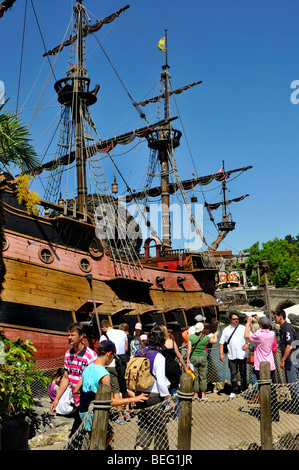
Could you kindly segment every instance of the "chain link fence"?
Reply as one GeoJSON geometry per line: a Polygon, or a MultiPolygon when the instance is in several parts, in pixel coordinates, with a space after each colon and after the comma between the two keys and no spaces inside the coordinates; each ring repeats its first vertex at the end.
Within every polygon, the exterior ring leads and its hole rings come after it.
{"type": "MultiPolygon", "coordinates": [[[[208,400],[192,399],[191,444],[190,450],[252,450],[261,448],[260,409],[260,392],[258,383],[253,383],[252,376],[252,366],[248,365],[248,390],[239,394],[233,398],[229,398],[230,388],[230,376],[227,361],[221,362],[219,356],[219,348],[216,344],[212,346],[208,353],[208,400]]],[[[148,450],[178,450],[179,419],[184,419],[179,413],[180,391],[172,397],[178,402],[174,410],[169,409],[164,402],[144,410],[138,410],[134,408],[130,410],[130,419],[125,420],[123,424],[116,424],[120,412],[119,408],[109,408],[109,422],[107,439],[107,445],[115,451],[122,450],[133,450],[140,441],[140,436],[144,441],[148,436],[148,450]]],[[[276,358],[276,384],[271,384],[271,421],[273,450],[299,450],[299,383],[286,384],[284,376],[279,369],[280,359],[279,352],[276,358]]],[[[86,421],[92,418],[94,410],[92,403],[89,411],[84,421],[76,432],[61,449],[66,450],[81,450],[88,449],[90,444],[90,432],[86,431],[86,421]]],[[[45,361],[36,364],[49,378],[54,368],[63,367],[63,357],[51,362],[45,361]]],[[[32,387],[34,396],[38,398],[46,395],[47,391],[37,383],[32,387]]],[[[185,354],[185,346],[181,350],[183,357],[185,354]]]]}

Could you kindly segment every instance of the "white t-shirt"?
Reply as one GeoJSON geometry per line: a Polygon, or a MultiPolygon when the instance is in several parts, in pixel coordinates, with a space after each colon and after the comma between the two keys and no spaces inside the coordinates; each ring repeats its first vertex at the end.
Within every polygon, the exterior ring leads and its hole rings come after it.
{"type": "Polygon", "coordinates": [[[151,393],[149,392],[157,393],[162,397],[168,396],[169,395],[169,391],[167,385],[165,374],[165,357],[160,353],[158,353],[155,357],[153,364],[152,374],[154,375],[155,379],[155,380],[150,388],[146,390],[144,390],[144,393],[151,393]]]}
{"type": "MultiPolygon", "coordinates": [[[[245,330],[245,326],[239,324],[230,341],[228,345],[228,352],[227,356],[229,360],[240,359],[244,359],[246,356],[246,351],[243,351],[242,348],[246,342],[244,336],[245,330]]],[[[219,343],[222,344],[227,341],[228,341],[235,328],[230,325],[223,330],[219,343]]]]}
{"type": "Polygon", "coordinates": [[[188,330],[189,336],[192,336],[190,335],[195,334],[195,326],[191,326],[188,330]]]}
{"type": "MultiPolygon", "coordinates": [[[[127,336],[125,332],[123,330],[109,329],[106,333],[101,335],[100,342],[107,340],[107,338],[114,343],[116,348],[116,352],[118,355],[125,354],[126,352],[126,344],[127,336]]],[[[113,359],[113,360],[109,366],[110,367],[115,367],[115,359],[113,359]]]]}

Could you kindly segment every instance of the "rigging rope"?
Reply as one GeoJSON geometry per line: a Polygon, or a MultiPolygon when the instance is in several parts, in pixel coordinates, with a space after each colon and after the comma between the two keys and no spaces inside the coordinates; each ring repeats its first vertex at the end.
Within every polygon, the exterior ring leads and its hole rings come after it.
{"type": "Polygon", "coordinates": [[[20,90],[21,79],[22,69],[23,58],[24,44],[25,30],[27,11],[27,0],[25,2],[25,10],[24,14],[23,31],[22,38],[21,55],[20,62],[19,77],[17,94],[16,113],[18,113],[19,100],[20,90]]]}

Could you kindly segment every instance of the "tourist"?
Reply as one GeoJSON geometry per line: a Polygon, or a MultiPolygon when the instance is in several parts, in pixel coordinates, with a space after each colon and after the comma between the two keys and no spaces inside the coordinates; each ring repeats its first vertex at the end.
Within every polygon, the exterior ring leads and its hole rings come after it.
{"type": "MultiPolygon", "coordinates": [[[[69,385],[63,394],[60,398],[55,410],[57,415],[63,415],[65,416],[73,414],[74,410],[74,406],[73,391],[71,385],[69,385]]],[[[59,389],[59,385],[64,372],[65,371],[61,368],[56,369],[51,375],[51,382],[48,386],[48,392],[51,402],[53,402],[56,396],[59,389]]]]}
{"type": "MultiPolygon", "coordinates": [[[[253,366],[257,381],[260,380],[260,366],[261,362],[268,362],[270,367],[270,374],[273,385],[276,381],[275,376],[275,369],[274,354],[277,350],[277,345],[274,331],[272,331],[272,326],[268,316],[262,316],[257,318],[260,329],[255,332],[251,332],[252,326],[252,316],[249,316],[245,328],[244,338],[254,343],[254,362],[253,366]]],[[[276,391],[275,387],[271,387],[271,421],[279,421],[279,414],[276,391]]]]}
{"type": "MultiPolygon", "coordinates": [[[[76,387],[76,393],[80,393],[81,397],[79,411],[81,420],[83,421],[88,411],[90,404],[95,398],[98,387],[102,384],[110,386],[110,376],[108,369],[116,354],[116,348],[113,342],[109,340],[104,340],[98,344],[97,359],[86,368],[83,370],[82,378],[76,387]]],[[[143,393],[136,397],[114,399],[111,392],[111,407],[117,407],[127,405],[147,400],[147,395],[143,393]]],[[[92,430],[93,412],[91,412],[84,425],[84,429],[89,432],[92,430]]],[[[109,424],[107,435],[106,447],[113,437],[113,429],[109,424]]]]}
{"type": "Polygon", "coordinates": [[[206,401],[207,381],[207,372],[208,362],[206,350],[207,343],[216,344],[217,342],[218,331],[213,334],[205,335],[203,332],[204,328],[204,324],[202,322],[198,322],[195,326],[195,333],[189,336],[187,350],[187,365],[192,364],[195,376],[195,379],[193,385],[194,395],[195,399],[199,397],[199,392],[201,392],[201,398],[206,401]]]}
{"type": "Polygon", "coordinates": [[[149,345],[148,336],[146,334],[142,334],[140,337],[141,350],[142,349],[149,345]]]}
{"type": "Polygon", "coordinates": [[[225,363],[224,348],[224,343],[227,343],[227,349],[228,365],[230,370],[231,382],[231,391],[230,398],[234,397],[239,393],[238,378],[238,372],[240,373],[241,383],[241,390],[244,391],[247,389],[247,363],[246,352],[248,348],[244,336],[245,330],[245,326],[239,324],[239,318],[238,314],[229,312],[230,325],[224,328],[219,342],[220,360],[225,363]]]}
{"type": "Polygon", "coordinates": [[[187,329],[189,330],[185,330],[182,334],[183,339],[187,342],[189,338],[189,336],[195,333],[195,327],[196,323],[201,322],[205,323],[204,322],[206,319],[206,317],[205,317],[200,314],[199,314],[195,316],[191,323],[193,324],[187,329]]]}
{"type": "Polygon", "coordinates": [[[70,384],[73,392],[75,410],[72,416],[75,418],[71,432],[71,436],[74,433],[80,424],[80,419],[78,410],[80,402],[80,395],[74,393],[74,390],[77,384],[81,379],[83,370],[96,359],[97,355],[95,351],[83,344],[84,330],[80,323],[73,323],[67,328],[68,337],[68,341],[71,348],[65,353],[64,366],[65,371],[60,383],[56,396],[50,406],[51,411],[55,413],[55,411],[60,399],[70,384]]]}
{"type": "Polygon", "coordinates": [[[62,377],[64,373],[64,371],[62,368],[58,368],[58,369],[52,372],[51,377],[51,381],[48,385],[48,393],[51,400],[53,402],[56,397],[60,382],[62,377]]]}
{"type": "Polygon", "coordinates": [[[186,365],[175,341],[171,338],[169,333],[167,329],[164,325],[159,326],[164,333],[165,337],[165,343],[162,352],[166,360],[166,378],[171,382],[170,390],[177,391],[179,386],[179,382],[182,371],[186,373],[186,365]],[[181,367],[178,365],[181,364],[181,367]]]}
{"type": "Polygon", "coordinates": [[[135,325],[134,336],[138,336],[137,337],[141,335],[142,333],[142,324],[140,323],[136,323],[135,325]]]}
{"type": "Polygon", "coordinates": [[[260,328],[255,333],[251,332],[252,324],[252,316],[248,316],[248,317],[245,329],[244,338],[254,343],[254,361],[253,365],[254,371],[258,381],[259,379],[260,363],[264,361],[269,362],[272,382],[275,383],[275,367],[274,356],[273,352],[277,350],[275,335],[274,331],[272,331],[271,323],[268,317],[264,316],[257,318],[258,323],[260,328]]]}
{"type": "MultiPolygon", "coordinates": [[[[163,324],[160,327],[164,333],[166,340],[163,348],[162,353],[165,358],[165,371],[167,379],[171,383],[167,386],[172,397],[178,392],[179,388],[180,380],[182,372],[186,372],[186,366],[182,356],[175,341],[171,338],[167,329],[163,324]]],[[[172,398],[176,405],[175,409],[172,415],[174,419],[178,416],[179,406],[179,396],[172,398]]]]}
{"type": "Polygon", "coordinates": [[[274,320],[279,326],[280,347],[281,351],[282,359],[281,357],[280,367],[285,370],[287,383],[294,384],[291,388],[292,397],[299,401],[298,377],[299,369],[299,364],[296,352],[296,343],[297,334],[295,328],[291,324],[286,321],[286,314],[284,310],[280,309],[274,312],[274,320]]]}
{"type": "Polygon", "coordinates": [[[134,357],[138,350],[142,349],[141,338],[141,324],[139,323],[138,322],[135,326],[134,336],[131,342],[130,352],[130,356],[131,358],[134,357]],[[138,328],[135,327],[137,326],[138,328]]]}
{"type": "Polygon", "coordinates": [[[129,329],[129,325],[126,323],[124,322],[120,324],[119,327],[120,330],[124,331],[127,336],[127,341],[128,339],[126,353],[128,355],[128,359],[129,359],[130,353],[130,348],[131,342],[134,338],[132,334],[131,336],[129,329]]]}
{"type": "MultiPolygon", "coordinates": [[[[117,358],[114,358],[109,366],[107,366],[107,370],[109,371],[113,396],[114,399],[119,399],[121,394],[127,398],[128,394],[125,378],[124,379],[125,374],[126,364],[129,358],[127,357],[126,352],[128,344],[127,336],[125,332],[119,329],[113,329],[110,324],[109,320],[102,320],[100,324],[101,329],[103,334],[100,339],[100,343],[101,342],[108,339],[115,344],[116,350],[117,358]]],[[[121,411],[120,415],[116,422],[118,424],[123,424],[126,422],[121,411]]],[[[128,412],[126,417],[129,421],[130,417],[128,412]]]]}
{"type": "MultiPolygon", "coordinates": [[[[137,351],[137,356],[141,356],[142,352],[148,353],[147,356],[150,362],[150,370],[155,379],[150,388],[143,391],[149,394],[147,401],[137,404],[137,409],[142,410],[138,414],[138,424],[139,428],[135,446],[135,450],[148,450],[154,438],[154,450],[162,450],[164,451],[169,449],[169,444],[166,423],[167,425],[168,416],[162,407],[158,405],[166,399],[173,410],[176,404],[172,401],[166,384],[165,375],[165,359],[162,352],[165,342],[165,336],[160,327],[156,326],[149,333],[149,345],[142,351],[137,351]]],[[[140,392],[136,392],[136,396],[140,395],[140,392]]]]}

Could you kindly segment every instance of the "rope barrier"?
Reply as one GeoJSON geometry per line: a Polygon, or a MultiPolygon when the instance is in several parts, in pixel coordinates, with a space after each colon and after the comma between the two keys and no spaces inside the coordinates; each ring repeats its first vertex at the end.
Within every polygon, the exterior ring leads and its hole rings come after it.
{"type": "Polygon", "coordinates": [[[93,410],[100,410],[98,409],[105,410],[110,410],[111,408],[111,400],[102,401],[96,400],[94,400],[91,405],[90,409],[93,410]]]}
{"type": "Polygon", "coordinates": [[[271,379],[265,379],[261,380],[261,379],[257,381],[257,382],[259,386],[264,385],[271,385],[272,383],[271,379]]]}

